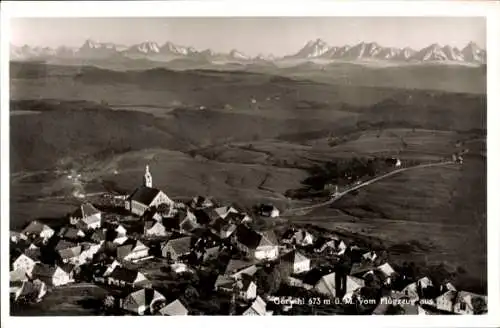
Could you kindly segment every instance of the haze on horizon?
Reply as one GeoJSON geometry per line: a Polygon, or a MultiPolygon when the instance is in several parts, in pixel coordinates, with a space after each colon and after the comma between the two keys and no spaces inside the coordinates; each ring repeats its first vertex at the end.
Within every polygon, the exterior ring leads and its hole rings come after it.
{"type": "Polygon", "coordinates": [[[11,18],[11,44],[50,47],[66,46],[79,47],[88,39],[100,42],[109,42],[129,46],[146,41],[153,41],[161,45],[168,41],[181,45],[194,47],[198,50],[211,49],[215,51],[227,52],[236,49],[248,55],[271,54],[278,56],[293,54],[305,45],[308,41],[320,38],[332,46],[351,45],[361,42],[376,42],[383,46],[420,49],[434,43],[462,48],[471,41],[476,42],[481,48],[486,49],[486,19],[482,17],[200,17],[167,17],[98,18],[11,18]]]}

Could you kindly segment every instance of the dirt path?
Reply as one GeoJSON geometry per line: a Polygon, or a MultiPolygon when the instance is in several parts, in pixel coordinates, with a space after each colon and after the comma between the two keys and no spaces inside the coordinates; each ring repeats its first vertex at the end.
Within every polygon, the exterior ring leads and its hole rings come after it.
{"type": "Polygon", "coordinates": [[[341,198],[347,194],[351,192],[362,188],[389,177],[400,173],[412,170],[432,167],[436,167],[449,165],[456,164],[452,161],[445,161],[436,163],[422,164],[410,167],[402,168],[395,170],[380,176],[374,178],[357,185],[337,194],[337,195],[325,202],[299,208],[295,208],[289,209],[284,212],[282,216],[289,216],[306,215],[304,212],[309,211],[313,209],[322,207],[327,206],[333,203],[341,198]]]}

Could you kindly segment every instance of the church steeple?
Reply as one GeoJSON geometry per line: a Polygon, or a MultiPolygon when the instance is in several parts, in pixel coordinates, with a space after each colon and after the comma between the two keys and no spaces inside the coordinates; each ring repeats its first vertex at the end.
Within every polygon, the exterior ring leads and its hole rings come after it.
{"type": "Polygon", "coordinates": [[[151,188],[152,188],[152,176],[149,170],[149,165],[146,165],[146,167],[144,177],[144,186],[151,188]]]}

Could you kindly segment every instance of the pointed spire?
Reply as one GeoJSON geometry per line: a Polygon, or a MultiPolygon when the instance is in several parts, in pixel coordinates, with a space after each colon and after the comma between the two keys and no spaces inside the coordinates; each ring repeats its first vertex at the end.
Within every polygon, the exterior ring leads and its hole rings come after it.
{"type": "Polygon", "coordinates": [[[149,165],[146,165],[144,177],[144,186],[151,188],[152,188],[152,176],[149,170],[149,165]]]}

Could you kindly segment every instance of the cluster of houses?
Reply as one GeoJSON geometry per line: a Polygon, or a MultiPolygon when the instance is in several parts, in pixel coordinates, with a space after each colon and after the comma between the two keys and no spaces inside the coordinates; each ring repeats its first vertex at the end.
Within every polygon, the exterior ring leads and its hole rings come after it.
{"type": "Polygon", "coordinates": [[[304,229],[291,228],[278,236],[274,230],[256,230],[252,225],[255,215],[271,218],[279,216],[279,210],[271,205],[262,205],[257,213],[246,213],[232,206],[219,206],[210,199],[198,196],[186,203],[175,202],[160,190],[153,187],[151,174],[147,166],[143,184],[124,200],[124,209],[134,218],[131,222],[106,220],[106,215],[91,204],[84,203],[68,216],[67,224],[56,230],[39,221],[31,221],[22,232],[11,232],[11,257],[10,290],[12,299],[17,302],[40,302],[50,289],[73,283],[84,265],[91,268],[91,275],[86,279],[111,289],[128,291],[118,301],[118,307],[123,311],[139,315],[149,314],[164,315],[189,315],[191,310],[185,299],[169,299],[154,287],[154,282],[141,267],[141,263],[161,258],[174,273],[195,272],[208,263],[219,261],[223,254],[230,254],[213,280],[213,294],[227,296],[231,301],[232,306],[228,314],[255,315],[270,315],[280,312],[263,292],[257,275],[268,266],[280,270],[280,285],[321,295],[324,299],[339,299],[348,304],[361,303],[368,297],[365,291],[378,281],[377,300],[370,310],[374,314],[387,314],[394,310],[394,303],[403,304],[398,308],[401,314],[426,314],[435,311],[464,314],[478,313],[478,303],[486,309],[486,296],[456,290],[450,283],[434,287],[432,280],[426,277],[408,283],[401,291],[393,288],[396,271],[387,261],[382,261],[377,253],[357,246],[334,236],[318,236],[304,229]],[[329,265],[315,263],[313,259],[324,255],[337,260],[329,265]]]}

